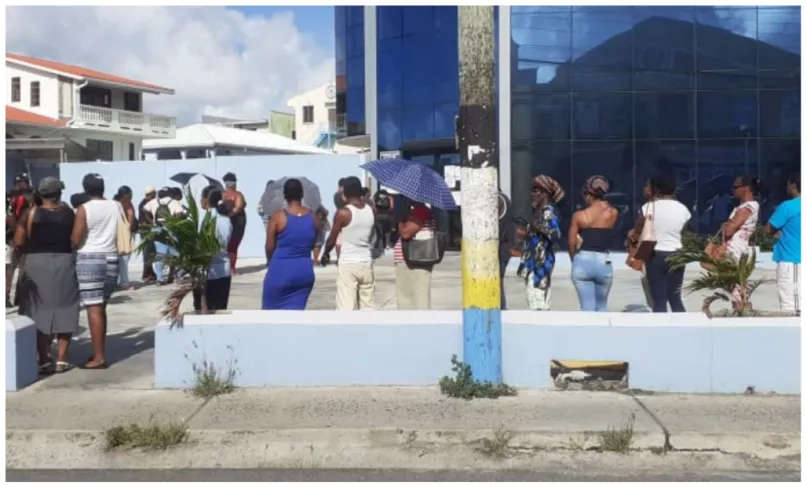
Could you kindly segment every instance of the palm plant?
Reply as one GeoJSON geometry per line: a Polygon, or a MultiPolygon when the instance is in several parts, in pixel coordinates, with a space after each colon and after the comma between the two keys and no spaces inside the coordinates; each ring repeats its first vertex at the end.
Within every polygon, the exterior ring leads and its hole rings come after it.
{"type": "Polygon", "coordinates": [[[732,314],[736,316],[747,316],[753,313],[751,297],[758,287],[771,279],[751,279],[756,263],[756,251],[744,254],[737,260],[728,253],[721,258],[714,258],[705,251],[704,244],[696,239],[683,240],[683,248],[668,257],[667,262],[672,270],[683,267],[690,263],[705,264],[706,268],[701,271],[698,277],[689,282],[684,288],[691,293],[699,291],[709,291],[713,292],[703,300],[702,310],[709,318],[713,317],[710,306],[717,301],[732,302],[733,309],[732,314]],[[739,298],[735,299],[732,295],[735,289],[739,289],[739,298]]]}
{"type": "Polygon", "coordinates": [[[201,312],[206,313],[208,309],[205,294],[209,268],[214,258],[222,249],[222,244],[218,237],[214,217],[208,212],[200,210],[190,190],[186,189],[185,198],[187,212],[185,216],[170,216],[159,226],[145,228],[141,233],[141,242],[136,251],[142,253],[148,244],[160,243],[176,251],[176,255],[161,255],[163,262],[178,273],[178,288],[167,297],[161,310],[161,315],[170,321],[172,326],[182,324],[179,309],[183,298],[195,289],[201,292],[201,312]]]}

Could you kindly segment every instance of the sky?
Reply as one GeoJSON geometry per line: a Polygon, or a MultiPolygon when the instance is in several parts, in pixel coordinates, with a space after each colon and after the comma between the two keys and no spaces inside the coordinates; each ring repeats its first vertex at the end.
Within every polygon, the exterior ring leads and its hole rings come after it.
{"type": "Polygon", "coordinates": [[[199,122],[203,114],[239,118],[267,118],[270,109],[290,110],[284,102],[294,95],[333,80],[334,76],[334,33],[333,7],[172,7],[154,6],[128,7],[106,6],[70,7],[8,6],[6,10],[6,51],[77,65],[174,89],[175,95],[147,95],[144,100],[144,111],[178,117],[179,126],[199,122]]]}

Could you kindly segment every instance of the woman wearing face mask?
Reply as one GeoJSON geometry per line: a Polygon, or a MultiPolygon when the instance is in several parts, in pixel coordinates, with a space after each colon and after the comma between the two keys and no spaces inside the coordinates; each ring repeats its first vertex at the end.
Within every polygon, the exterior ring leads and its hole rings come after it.
{"type": "Polygon", "coordinates": [[[610,191],[610,184],[605,177],[597,175],[588,178],[582,189],[583,197],[586,207],[573,213],[568,236],[569,252],[572,263],[572,280],[576,290],[582,311],[606,312],[608,297],[613,281],[613,271],[610,255],[610,246],[614,239],[614,228],[617,222],[618,211],[605,200],[605,195],[610,191]]]}
{"type": "MultiPolygon", "coordinates": [[[[722,226],[722,230],[726,243],[726,251],[735,261],[739,261],[742,255],[751,253],[751,248],[749,242],[757,226],[760,206],[755,197],[759,189],[759,179],[751,176],[740,176],[735,179],[733,185],[734,196],[740,203],[731,213],[728,220],[722,226]]],[[[738,309],[740,300],[740,287],[735,287],[732,293],[734,300],[733,308],[738,309]]]]}

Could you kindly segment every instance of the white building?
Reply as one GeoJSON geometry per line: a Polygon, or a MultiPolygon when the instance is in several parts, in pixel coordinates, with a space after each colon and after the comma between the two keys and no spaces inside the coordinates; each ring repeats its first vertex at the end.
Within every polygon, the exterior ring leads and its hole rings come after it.
{"type": "Polygon", "coordinates": [[[336,105],[336,91],[334,83],[328,83],[288,99],[286,104],[294,111],[296,140],[300,142],[322,148],[332,148],[336,138],[337,130],[336,105]]]}
{"type": "Polygon", "coordinates": [[[143,94],[174,94],[174,90],[81,67],[16,54],[6,53],[7,90],[6,123],[6,149],[29,161],[106,160],[139,160],[142,140],[155,137],[174,137],[176,118],[144,112],[143,94]]]}
{"type": "Polygon", "coordinates": [[[197,124],[177,129],[173,139],[148,139],[143,141],[143,160],[162,160],[212,158],[216,156],[284,154],[332,154],[333,152],[306,144],[266,131],[255,131],[214,124],[197,124]]]}

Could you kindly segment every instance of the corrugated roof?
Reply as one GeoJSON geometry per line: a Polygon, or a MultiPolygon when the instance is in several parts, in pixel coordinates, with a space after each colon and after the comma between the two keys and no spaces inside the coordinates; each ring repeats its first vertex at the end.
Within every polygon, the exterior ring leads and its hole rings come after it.
{"type": "Polygon", "coordinates": [[[51,118],[6,105],[6,122],[48,126],[61,127],[66,125],[66,121],[51,118]]]}
{"type": "Polygon", "coordinates": [[[151,90],[169,94],[175,93],[172,89],[163,87],[153,84],[126,78],[78,66],[47,60],[35,58],[19,54],[11,53],[6,53],[6,59],[9,60],[23,62],[70,75],[97,80],[127,85],[147,90],[151,90]]]}
{"type": "Polygon", "coordinates": [[[143,140],[142,149],[210,148],[217,146],[239,147],[258,150],[268,150],[293,154],[333,154],[333,152],[300,143],[292,139],[266,131],[253,131],[212,124],[195,124],[177,129],[173,139],[149,139],[143,140]]]}

